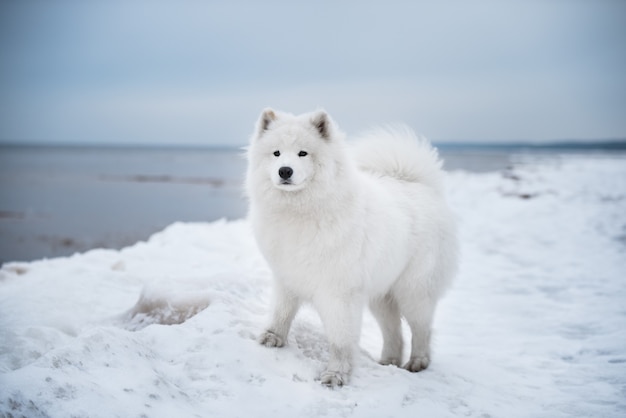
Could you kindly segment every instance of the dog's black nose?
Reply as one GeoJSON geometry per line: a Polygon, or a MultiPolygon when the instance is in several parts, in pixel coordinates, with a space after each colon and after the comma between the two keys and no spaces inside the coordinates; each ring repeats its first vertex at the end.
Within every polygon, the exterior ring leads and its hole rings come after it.
{"type": "Polygon", "coordinates": [[[280,177],[285,180],[290,178],[292,176],[293,172],[292,168],[288,167],[281,167],[278,172],[280,177]]]}

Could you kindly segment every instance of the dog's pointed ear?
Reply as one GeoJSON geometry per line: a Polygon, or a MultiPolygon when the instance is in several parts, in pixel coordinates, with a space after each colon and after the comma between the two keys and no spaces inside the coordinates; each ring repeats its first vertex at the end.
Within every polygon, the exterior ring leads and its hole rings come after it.
{"type": "Polygon", "coordinates": [[[277,116],[274,110],[270,108],[263,109],[263,111],[257,123],[257,137],[261,137],[265,131],[267,131],[271,123],[276,120],[277,116]]]}
{"type": "Polygon", "coordinates": [[[331,127],[332,122],[331,122],[330,118],[327,113],[323,110],[315,111],[311,117],[311,122],[322,138],[327,140],[330,139],[331,127]]]}

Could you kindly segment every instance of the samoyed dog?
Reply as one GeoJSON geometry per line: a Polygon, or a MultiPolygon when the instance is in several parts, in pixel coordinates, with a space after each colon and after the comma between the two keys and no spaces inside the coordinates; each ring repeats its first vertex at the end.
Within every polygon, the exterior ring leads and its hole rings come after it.
{"type": "Polygon", "coordinates": [[[257,243],[274,274],[274,304],[271,322],[258,341],[268,347],[282,347],[286,342],[291,323],[302,303],[311,303],[320,315],[329,344],[329,361],[321,375],[321,383],[330,386],[340,386],[348,383],[361,331],[361,320],[364,306],[368,304],[382,330],[383,342],[380,364],[401,366],[403,350],[401,317],[405,318],[412,332],[410,359],[402,366],[413,373],[427,368],[431,358],[430,346],[431,326],[436,304],[453,278],[457,264],[457,242],[453,217],[444,199],[441,165],[436,150],[406,127],[375,131],[349,144],[326,112],[321,110],[299,116],[266,109],[259,118],[248,149],[248,165],[246,187],[250,203],[249,214],[257,243]]]}

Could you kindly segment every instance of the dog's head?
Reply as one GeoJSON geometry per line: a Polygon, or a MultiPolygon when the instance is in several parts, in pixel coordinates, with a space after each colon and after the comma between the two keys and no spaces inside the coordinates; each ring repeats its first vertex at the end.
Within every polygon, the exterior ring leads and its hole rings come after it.
{"type": "Polygon", "coordinates": [[[320,169],[326,169],[329,153],[335,138],[335,129],[332,121],[325,111],[321,110],[308,114],[296,116],[267,109],[262,112],[259,119],[248,151],[249,163],[253,166],[256,175],[267,176],[274,187],[282,191],[295,192],[303,189],[316,178],[320,169]]]}

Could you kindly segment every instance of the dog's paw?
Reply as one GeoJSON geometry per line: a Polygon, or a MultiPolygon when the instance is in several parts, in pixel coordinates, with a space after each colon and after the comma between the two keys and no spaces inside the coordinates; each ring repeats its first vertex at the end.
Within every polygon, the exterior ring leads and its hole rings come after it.
{"type": "Polygon", "coordinates": [[[281,347],[285,344],[282,338],[273,332],[268,330],[261,335],[258,340],[260,344],[269,347],[281,347]]]}
{"type": "Polygon", "coordinates": [[[411,372],[417,372],[421,371],[425,369],[429,366],[430,360],[429,356],[422,356],[418,357],[414,357],[409,360],[403,367],[405,369],[411,372]]]}
{"type": "Polygon", "coordinates": [[[400,367],[401,363],[401,360],[397,358],[384,358],[379,361],[379,364],[384,366],[391,365],[398,367],[400,367]]]}
{"type": "Polygon", "coordinates": [[[348,383],[348,374],[337,371],[326,370],[321,374],[320,379],[322,384],[326,386],[331,388],[340,387],[348,383]]]}

